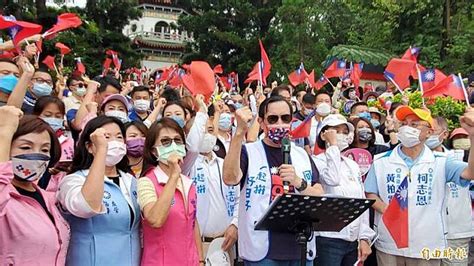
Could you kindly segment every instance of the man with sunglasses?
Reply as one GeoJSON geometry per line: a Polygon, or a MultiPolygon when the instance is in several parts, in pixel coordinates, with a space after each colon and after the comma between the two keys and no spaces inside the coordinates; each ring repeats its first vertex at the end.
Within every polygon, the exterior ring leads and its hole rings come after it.
{"type": "MultiPolygon", "coordinates": [[[[268,208],[272,199],[282,192],[282,181],[290,182],[290,191],[307,195],[323,195],[323,190],[318,181],[319,174],[313,162],[303,149],[291,143],[290,164],[283,164],[281,145],[282,139],[288,137],[293,112],[291,104],[281,96],[272,96],[264,101],[259,108],[258,121],[266,136],[263,140],[243,145],[245,136],[254,119],[252,113],[248,107],[244,107],[236,111],[237,128],[224,161],[223,172],[224,182],[228,185],[236,185],[240,183],[241,193],[239,204],[239,254],[244,260],[246,265],[260,265],[266,263],[273,265],[299,265],[300,250],[292,234],[271,233],[253,230],[255,223],[264,213],[268,208]]],[[[315,256],[315,245],[314,240],[308,244],[308,260],[313,260],[315,256]]],[[[308,265],[312,265],[312,261],[308,261],[308,265]]]]}
{"type": "Polygon", "coordinates": [[[72,94],[71,93],[69,97],[62,98],[65,105],[66,113],[70,110],[73,109],[78,110],[82,102],[83,98],[87,91],[87,89],[83,79],[78,75],[72,75],[67,81],[66,83],[67,87],[72,94]]]}
{"type": "MultiPolygon", "coordinates": [[[[375,222],[379,237],[375,244],[377,251],[377,258],[379,265],[440,265],[442,257],[432,257],[438,249],[443,255],[450,248],[456,248],[445,246],[446,240],[443,215],[446,183],[451,182],[463,187],[468,186],[470,179],[474,179],[474,157],[468,159],[468,164],[450,157],[445,154],[432,152],[425,143],[429,136],[433,134],[435,123],[429,111],[422,109],[416,109],[406,106],[402,106],[395,111],[395,116],[401,123],[398,133],[398,137],[401,143],[393,150],[377,155],[365,181],[365,189],[368,197],[377,200],[373,207],[376,211],[375,222]],[[408,218],[400,219],[402,210],[408,211],[408,218]],[[394,225],[394,219],[398,219],[394,225]]],[[[469,109],[460,119],[462,127],[469,133],[470,139],[474,140],[474,109],[469,109]]]]}

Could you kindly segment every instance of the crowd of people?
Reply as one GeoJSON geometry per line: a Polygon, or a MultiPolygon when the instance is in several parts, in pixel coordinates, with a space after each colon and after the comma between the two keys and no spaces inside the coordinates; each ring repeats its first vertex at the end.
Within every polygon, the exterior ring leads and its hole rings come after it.
{"type": "MultiPolygon", "coordinates": [[[[0,59],[0,219],[0,265],[178,265],[300,265],[300,248],[294,234],[255,230],[255,225],[282,191],[276,188],[289,183],[289,193],[376,200],[371,208],[338,232],[315,231],[308,244],[306,265],[474,265],[470,180],[474,179],[474,110],[469,107],[459,119],[460,127],[450,130],[446,118],[433,116],[426,108],[411,108],[409,102],[395,103],[384,110],[371,106],[370,102],[400,94],[393,86],[355,88],[350,80],[342,80],[337,85],[317,90],[305,85],[296,87],[274,83],[268,87],[252,84],[240,91],[237,86],[229,89],[216,80],[216,89],[212,97],[192,93],[184,86],[172,87],[166,81],[156,82],[151,78],[136,80],[116,73],[90,78],[74,71],[68,77],[52,75],[44,66],[33,66],[34,42],[18,57],[0,59]],[[407,213],[405,231],[394,232],[392,224],[402,224],[401,213],[393,217],[393,200],[407,213]],[[291,142],[290,161],[282,158],[282,140],[290,138],[291,142]],[[303,123],[310,125],[309,134],[295,138],[291,133],[303,123]]],[[[474,81],[469,80],[469,94],[474,90],[474,81]]]]}

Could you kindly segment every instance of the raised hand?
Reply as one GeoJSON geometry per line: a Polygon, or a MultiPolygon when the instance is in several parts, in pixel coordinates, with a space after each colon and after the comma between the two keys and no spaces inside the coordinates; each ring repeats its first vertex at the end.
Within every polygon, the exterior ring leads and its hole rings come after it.
{"type": "Polygon", "coordinates": [[[324,132],[323,132],[322,136],[325,141],[331,145],[337,145],[337,131],[333,129],[329,129],[324,132]]]}
{"type": "Polygon", "coordinates": [[[19,109],[15,107],[11,106],[4,106],[0,107],[0,135],[1,133],[3,137],[5,134],[13,136],[13,135],[17,129],[19,122],[20,118],[23,116],[23,112],[19,109]]]}
{"type": "Polygon", "coordinates": [[[474,109],[470,107],[466,109],[466,111],[463,116],[460,117],[460,119],[461,127],[466,130],[471,138],[474,137],[474,109]]]}
{"type": "Polygon", "coordinates": [[[249,107],[246,106],[239,109],[235,112],[235,116],[237,120],[237,130],[241,132],[239,133],[245,133],[247,132],[249,127],[249,123],[253,118],[252,112],[251,111],[249,107]]]}
{"type": "Polygon", "coordinates": [[[90,138],[92,143],[96,149],[96,153],[99,150],[107,150],[108,144],[108,142],[106,138],[106,133],[105,129],[101,128],[97,128],[90,136],[90,138]]]}

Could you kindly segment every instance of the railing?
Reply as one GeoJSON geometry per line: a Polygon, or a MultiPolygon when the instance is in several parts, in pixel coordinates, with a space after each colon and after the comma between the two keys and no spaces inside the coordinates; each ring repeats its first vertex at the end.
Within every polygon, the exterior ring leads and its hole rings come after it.
{"type": "Polygon", "coordinates": [[[172,43],[181,43],[193,41],[192,36],[188,36],[187,32],[183,34],[173,33],[156,32],[142,31],[133,33],[129,34],[129,37],[132,39],[136,37],[140,37],[144,39],[152,40],[157,41],[162,41],[172,43]]]}

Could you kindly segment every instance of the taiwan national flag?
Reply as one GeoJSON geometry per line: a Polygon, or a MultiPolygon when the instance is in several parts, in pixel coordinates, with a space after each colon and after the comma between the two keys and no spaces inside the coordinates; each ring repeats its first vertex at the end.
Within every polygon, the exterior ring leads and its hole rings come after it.
{"type": "Polygon", "coordinates": [[[79,27],[82,23],[81,19],[75,14],[73,13],[62,13],[64,14],[60,14],[57,18],[57,23],[50,29],[43,33],[43,37],[47,40],[54,38],[56,34],[60,32],[71,28],[75,28],[79,27]]]}
{"type": "Polygon", "coordinates": [[[420,72],[423,89],[424,90],[429,90],[440,82],[447,77],[444,73],[437,69],[426,69],[420,72]]]}
{"type": "Polygon", "coordinates": [[[335,60],[326,70],[324,74],[325,77],[327,78],[338,77],[342,77],[345,75],[346,71],[346,62],[343,60],[335,60]]]}
{"type": "Polygon", "coordinates": [[[409,223],[408,221],[409,217],[408,210],[408,175],[399,186],[396,192],[391,199],[387,208],[383,214],[382,219],[386,227],[393,239],[398,249],[408,247],[409,240],[408,238],[409,234],[408,227],[409,223]]]}
{"type": "Polygon", "coordinates": [[[32,36],[41,32],[43,26],[36,24],[32,23],[23,21],[17,21],[14,16],[10,16],[6,17],[4,16],[0,16],[0,29],[8,29],[11,38],[15,47],[19,52],[19,45],[20,41],[32,36]]]}
{"type": "Polygon", "coordinates": [[[308,76],[307,72],[305,71],[303,63],[301,63],[299,67],[296,70],[289,74],[288,78],[289,78],[290,83],[292,86],[296,86],[300,84],[305,82],[305,81],[308,76]]]}
{"type": "Polygon", "coordinates": [[[410,86],[410,82],[409,78],[411,74],[413,69],[415,68],[416,62],[411,60],[394,58],[389,61],[389,62],[384,72],[384,76],[401,90],[408,88],[410,86]]]}
{"type": "Polygon", "coordinates": [[[260,39],[259,41],[260,48],[261,54],[261,59],[259,63],[260,69],[261,81],[263,86],[265,86],[267,85],[266,80],[266,78],[270,75],[271,65],[269,58],[267,54],[261,41],[260,39]]]}
{"type": "Polygon", "coordinates": [[[294,128],[290,131],[290,135],[293,139],[304,138],[309,137],[310,133],[312,119],[316,114],[316,109],[315,109],[308,115],[306,117],[303,121],[298,124],[295,123],[296,127],[294,128]]]}
{"type": "Polygon", "coordinates": [[[424,91],[423,97],[432,97],[445,95],[446,96],[450,96],[458,100],[465,100],[465,92],[463,88],[462,81],[457,75],[451,74],[430,89],[424,91]]]}
{"type": "Polygon", "coordinates": [[[360,79],[362,75],[362,71],[364,64],[362,63],[357,63],[353,65],[350,72],[350,78],[356,89],[357,88],[358,88],[360,83],[360,79]]]}
{"type": "Polygon", "coordinates": [[[319,90],[325,85],[329,82],[328,81],[324,75],[324,73],[318,80],[315,84],[315,88],[318,90],[319,90]]]}
{"type": "Polygon", "coordinates": [[[420,48],[416,47],[409,47],[411,48],[407,49],[401,58],[402,59],[411,60],[417,62],[417,58],[421,50],[420,48]]]}

